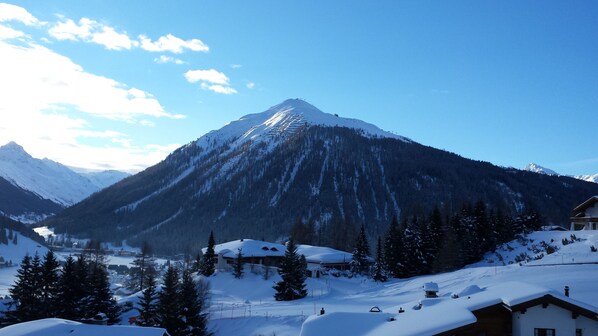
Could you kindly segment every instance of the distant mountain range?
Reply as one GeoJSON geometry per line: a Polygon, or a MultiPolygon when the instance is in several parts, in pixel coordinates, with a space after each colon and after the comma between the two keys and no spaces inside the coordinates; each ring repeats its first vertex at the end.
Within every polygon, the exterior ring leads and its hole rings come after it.
{"type": "MultiPolygon", "coordinates": [[[[543,167],[534,163],[529,164],[523,168],[523,170],[537,173],[541,174],[558,176],[562,175],[553,170],[543,167]]],[[[595,175],[582,175],[570,176],[584,181],[598,183],[598,174],[593,174],[595,175]]]]}
{"type": "Polygon", "coordinates": [[[275,240],[288,234],[291,225],[299,219],[312,220],[320,227],[336,220],[365,225],[370,237],[383,236],[392,217],[427,213],[437,206],[447,213],[457,212],[463,203],[482,200],[490,206],[512,214],[532,209],[539,211],[547,223],[566,224],[571,209],[589,197],[598,194],[598,185],[567,177],[545,175],[514,169],[505,169],[488,163],[466,159],[455,154],[425,146],[362,121],[324,113],[303,100],[292,99],[272,107],[264,112],[245,116],[176,150],[160,163],[95,194],[43,222],[61,232],[108,241],[128,240],[132,245],[148,240],[158,252],[172,253],[205,244],[211,229],[219,241],[247,238],[275,240]]]}
{"type": "Polygon", "coordinates": [[[25,222],[34,222],[56,213],[66,207],[74,204],[94,193],[130,175],[129,174],[115,171],[78,173],[59,163],[48,159],[37,159],[28,154],[20,145],[12,142],[0,147],[0,206],[0,214],[25,222]]]}

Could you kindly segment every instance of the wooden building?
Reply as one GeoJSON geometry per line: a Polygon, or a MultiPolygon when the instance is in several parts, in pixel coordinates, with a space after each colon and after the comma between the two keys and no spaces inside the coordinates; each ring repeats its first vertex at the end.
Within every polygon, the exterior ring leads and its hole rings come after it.
{"type": "Polygon", "coordinates": [[[579,205],[573,210],[571,220],[571,230],[598,230],[598,196],[594,196],[579,205]]]}

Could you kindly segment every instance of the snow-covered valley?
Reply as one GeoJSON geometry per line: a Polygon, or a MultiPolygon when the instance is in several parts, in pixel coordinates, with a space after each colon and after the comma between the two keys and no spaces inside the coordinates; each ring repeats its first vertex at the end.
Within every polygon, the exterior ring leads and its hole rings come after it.
{"type": "MultiPolygon", "coordinates": [[[[286,302],[275,301],[273,285],[279,280],[279,276],[275,274],[265,281],[264,276],[247,265],[243,279],[236,279],[228,272],[218,272],[212,277],[207,278],[210,283],[210,328],[217,336],[240,335],[256,336],[260,335],[295,336],[300,335],[303,322],[311,315],[318,315],[322,308],[328,313],[367,313],[374,305],[392,316],[402,307],[406,307],[423,298],[422,286],[431,281],[438,284],[440,297],[448,297],[474,284],[482,288],[513,281],[544,287],[561,294],[565,286],[570,286],[571,298],[589,305],[596,305],[598,298],[595,282],[598,277],[598,252],[592,252],[590,247],[598,245],[598,231],[540,231],[498,247],[495,253],[487,253],[483,260],[458,271],[403,279],[393,279],[384,283],[378,283],[366,277],[325,276],[307,279],[308,296],[303,299],[286,302]],[[546,242],[556,249],[551,253],[536,251],[541,242],[546,242]],[[529,254],[529,261],[522,259],[521,254],[529,254]],[[573,233],[575,238],[571,243],[573,233]]],[[[19,237],[18,251],[8,252],[7,246],[0,245],[0,254],[16,258],[27,253],[33,254],[40,246],[24,237],[19,237]]],[[[6,295],[14,279],[17,267],[0,268],[0,295],[6,295]]],[[[361,335],[341,324],[334,328],[333,335],[361,335]]],[[[120,257],[109,263],[125,264],[134,258],[120,257]]],[[[121,324],[127,324],[128,318],[137,314],[134,310],[123,315],[121,324]]],[[[136,302],[136,295],[121,298],[121,302],[129,301],[136,302]]],[[[117,282],[119,277],[113,276],[113,281],[117,282]]]]}

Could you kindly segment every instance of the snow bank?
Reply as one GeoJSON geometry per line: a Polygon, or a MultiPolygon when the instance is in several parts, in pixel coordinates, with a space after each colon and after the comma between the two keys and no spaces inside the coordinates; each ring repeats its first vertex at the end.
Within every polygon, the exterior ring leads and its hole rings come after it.
{"type": "Polygon", "coordinates": [[[104,336],[108,335],[113,336],[163,336],[167,331],[162,328],[127,326],[105,326],[84,324],[77,322],[62,319],[52,318],[37,320],[13,325],[0,329],[1,336],[104,336]]]}

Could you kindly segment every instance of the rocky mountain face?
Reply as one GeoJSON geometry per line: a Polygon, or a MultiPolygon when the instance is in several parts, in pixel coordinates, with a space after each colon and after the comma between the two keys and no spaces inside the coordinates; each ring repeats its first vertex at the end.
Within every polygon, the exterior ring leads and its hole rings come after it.
{"type": "Polygon", "coordinates": [[[534,208],[550,223],[565,224],[572,208],[598,191],[597,185],[566,177],[543,175],[515,169],[504,169],[488,163],[465,159],[455,154],[425,146],[360,121],[323,113],[302,100],[288,100],[262,113],[245,116],[178,149],[160,163],[97,193],[44,222],[58,231],[109,241],[127,240],[133,244],[148,241],[160,252],[173,253],[204,245],[211,229],[219,241],[247,238],[274,240],[288,234],[290,226],[299,219],[312,220],[319,226],[339,218],[356,225],[364,224],[371,238],[383,235],[392,217],[426,213],[437,206],[449,213],[458,211],[463,203],[482,200],[491,206],[512,214],[534,208]]]}
{"type": "Polygon", "coordinates": [[[12,142],[0,147],[0,199],[0,214],[28,223],[35,222],[60,211],[64,208],[81,200],[93,193],[111,184],[116,180],[123,178],[129,174],[118,172],[95,173],[97,175],[84,176],[73,171],[60,163],[47,159],[37,159],[28,154],[20,145],[12,142]]]}

